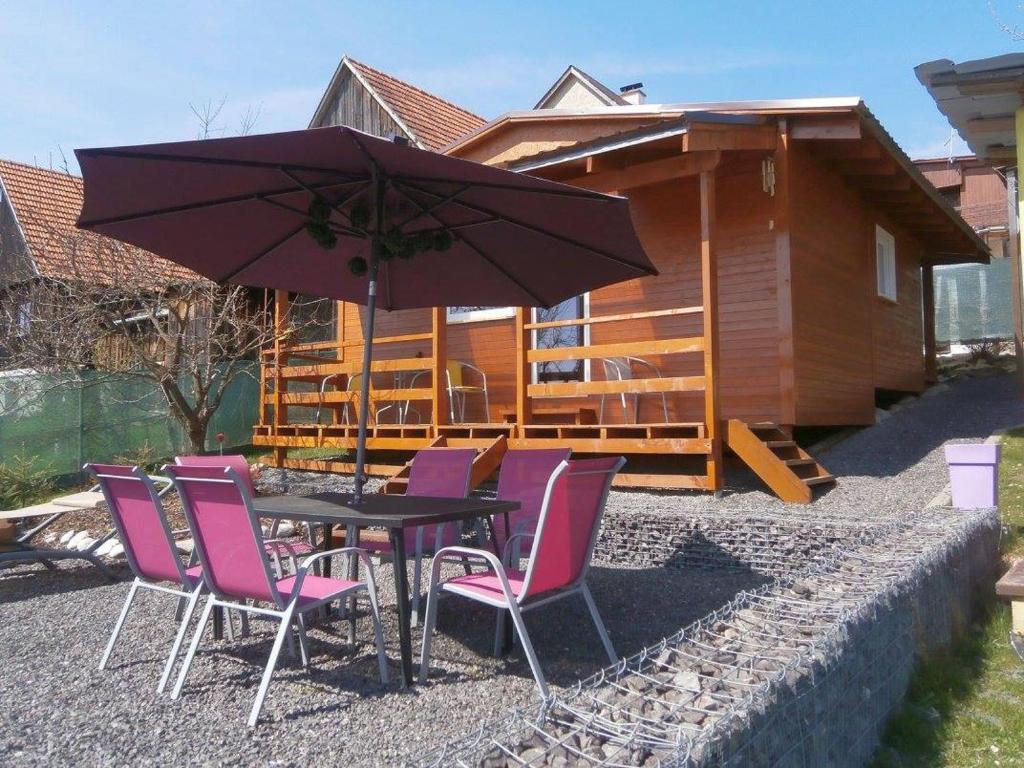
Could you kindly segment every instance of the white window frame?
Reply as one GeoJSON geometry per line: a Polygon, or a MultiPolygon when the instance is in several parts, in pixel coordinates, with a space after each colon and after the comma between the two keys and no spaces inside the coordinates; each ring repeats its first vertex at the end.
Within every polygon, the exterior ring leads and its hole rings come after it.
{"type": "Polygon", "coordinates": [[[881,226],[876,225],[875,230],[876,292],[879,297],[896,302],[898,297],[897,282],[897,265],[895,237],[881,226]]]}
{"type": "Polygon", "coordinates": [[[474,322],[497,320],[510,318],[515,315],[515,307],[494,307],[464,311],[459,307],[446,307],[446,314],[447,323],[451,325],[474,322]]]}
{"type": "MultiPolygon", "coordinates": [[[[587,382],[591,381],[591,359],[587,357],[584,361],[583,377],[582,381],[587,382]]],[[[590,318],[590,293],[588,292],[583,294],[583,318],[590,318]]],[[[590,346],[591,342],[591,324],[586,324],[582,326],[583,330],[583,346],[590,346]]],[[[531,384],[539,384],[539,370],[538,363],[531,363],[531,384]]],[[[531,330],[531,349],[536,349],[537,339],[537,329],[531,330]]],[[[531,310],[531,322],[537,322],[536,315],[536,307],[531,310]]]]}

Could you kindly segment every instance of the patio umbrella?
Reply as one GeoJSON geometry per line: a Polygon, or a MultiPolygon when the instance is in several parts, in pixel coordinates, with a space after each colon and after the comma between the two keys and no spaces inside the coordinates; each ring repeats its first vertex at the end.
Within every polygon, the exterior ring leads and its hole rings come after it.
{"type": "Polygon", "coordinates": [[[263,135],[75,151],[83,173],[85,198],[78,226],[138,246],[214,280],[282,290],[366,304],[355,485],[357,502],[361,498],[364,476],[369,384],[375,311],[440,306],[551,306],[586,291],[636,277],[656,274],[633,230],[627,200],[410,147],[342,126],[263,135]]]}

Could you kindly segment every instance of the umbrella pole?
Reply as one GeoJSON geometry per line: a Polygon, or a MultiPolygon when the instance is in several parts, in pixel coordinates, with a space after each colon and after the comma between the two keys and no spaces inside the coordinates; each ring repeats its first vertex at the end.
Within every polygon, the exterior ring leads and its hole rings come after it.
{"type": "Polygon", "coordinates": [[[354,502],[358,504],[362,501],[363,489],[366,478],[365,472],[367,431],[369,412],[369,398],[375,311],[377,287],[378,261],[373,255],[377,250],[372,246],[369,262],[369,273],[367,310],[364,332],[362,371],[360,382],[359,423],[357,443],[354,502]]]}

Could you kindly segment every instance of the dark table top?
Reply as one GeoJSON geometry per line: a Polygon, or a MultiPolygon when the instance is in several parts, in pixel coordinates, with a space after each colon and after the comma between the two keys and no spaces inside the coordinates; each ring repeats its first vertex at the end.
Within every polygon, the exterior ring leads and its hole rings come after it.
{"type": "Polygon", "coordinates": [[[253,498],[254,510],[258,516],[318,523],[381,527],[396,529],[468,519],[510,512],[519,509],[519,502],[471,498],[408,497],[403,495],[365,494],[359,506],[353,505],[353,494],[327,492],[302,496],[280,495],[253,498]]]}

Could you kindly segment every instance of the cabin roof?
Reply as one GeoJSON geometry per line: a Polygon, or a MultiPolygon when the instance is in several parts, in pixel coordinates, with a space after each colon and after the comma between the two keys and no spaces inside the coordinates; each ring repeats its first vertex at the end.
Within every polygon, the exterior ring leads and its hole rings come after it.
{"type": "MultiPolygon", "coordinates": [[[[605,135],[516,159],[507,165],[511,170],[533,172],[599,155],[666,140],[684,134],[701,125],[735,125],[741,132],[780,117],[815,120],[840,115],[858,127],[858,135],[875,141],[904,180],[907,189],[865,193],[878,199],[897,219],[903,218],[912,232],[939,227],[923,236],[933,253],[929,263],[988,262],[988,246],[926,178],[861,100],[856,97],[831,98],[622,106],[579,109],[553,109],[512,112],[495,119],[446,148],[446,153],[459,154],[490,134],[524,123],[552,124],[567,121],[622,120],[624,125],[620,132],[611,127],[605,135]],[[914,224],[925,216],[930,226],[914,224]]],[[[843,163],[868,166],[879,160],[866,155],[843,159],[843,163]]],[[[854,186],[861,182],[854,172],[849,179],[854,186]]]]}
{"type": "MultiPolygon", "coordinates": [[[[0,188],[8,199],[26,246],[34,276],[53,279],[66,279],[74,275],[105,285],[115,273],[103,266],[108,258],[114,258],[123,261],[127,256],[154,263],[158,279],[169,281],[194,280],[199,277],[194,272],[141,249],[114,241],[101,235],[77,229],[75,223],[81,211],[83,199],[83,181],[79,176],[0,159],[0,188]]],[[[10,282],[10,275],[0,276],[4,283],[10,282]]]]}
{"type": "Polygon", "coordinates": [[[993,163],[1016,164],[1015,111],[1024,104],[1024,53],[1012,53],[999,56],[955,63],[947,58],[924,63],[915,67],[915,74],[935,101],[938,108],[975,154],[993,163]]]}
{"type": "Polygon", "coordinates": [[[475,130],[487,122],[483,118],[449,101],[372,67],[345,56],[341,61],[330,82],[310,123],[310,127],[319,125],[345,70],[351,71],[369,92],[404,130],[412,141],[421,148],[436,151],[465,134],[475,130]]]}

